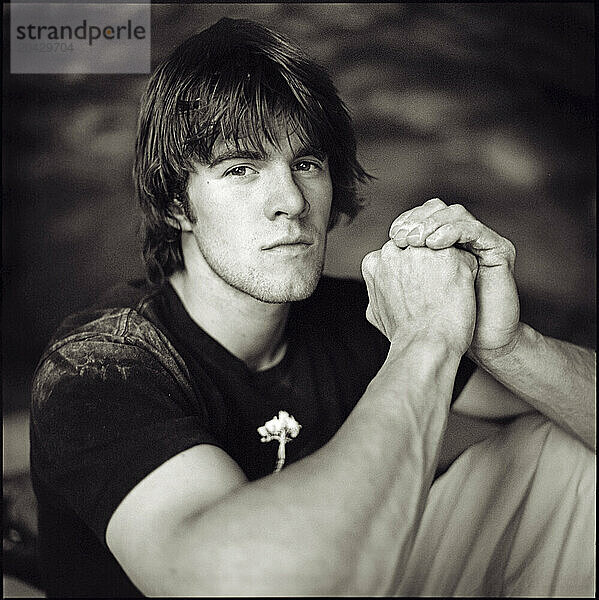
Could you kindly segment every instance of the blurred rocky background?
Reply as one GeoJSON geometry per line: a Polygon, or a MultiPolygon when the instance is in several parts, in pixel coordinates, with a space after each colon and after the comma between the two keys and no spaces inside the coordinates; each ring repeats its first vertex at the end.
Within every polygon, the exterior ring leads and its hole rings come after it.
{"type": "MultiPolygon", "coordinates": [[[[362,256],[385,242],[389,225],[397,214],[434,196],[464,204],[475,216],[513,241],[518,250],[517,273],[525,320],[545,333],[588,346],[595,345],[595,219],[594,4],[569,2],[565,3],[403,4],[211,4],[155,5],[152,9],[152,50],[153,64],[184,38],[226,16],[255,19],[292,37],[329,69],[356,122],[361,161],[378,179],[363,191],[370,204],[352,224],[331,233],[327,272],[357,277],[362,256]]],[[[137,238],[138,214],[133,199],[131,170],[138,103],[147,75],[12,75],[9,71],[9,18],[5,18],[3,65],[3,397],[5,414],[26,408],[32,371],[47,339],[63,317],[93,301],[109,285],[142,274],[137,238]]]]}

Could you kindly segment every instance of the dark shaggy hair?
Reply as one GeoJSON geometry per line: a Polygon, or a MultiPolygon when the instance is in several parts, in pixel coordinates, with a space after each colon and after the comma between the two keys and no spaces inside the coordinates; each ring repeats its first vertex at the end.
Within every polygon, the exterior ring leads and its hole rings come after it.
{"type": "Polygon", "coordinates": [[[136,193],[143,211],[143,256],[150,281],[159,282],[184,266],[181,245],[181,230],[173,216],[178,208],[191,216],[186,191],[189,173],[194,171],[194,162],[209,163],[214,144],[220,138],[236,144],[239,148],[265,151],[265,144],[277,144],[276,133],[281,123],[287,127],[288,136],[294,131],[304,144],[318,149],[328,156],[333,188],[332,208],[329,229],[337,223],[342,212],[352,219],[364,204],[356,195],[357,184],[366,182],[370,177],[357,161],[355,138],[349,114],[325,70],[310,59],[296,46],[285,38],[261,25],[250,21],[223,18],[211,27],[187,39],[154,70],[142,100],[138,126],[134,172],[136,193]]]}

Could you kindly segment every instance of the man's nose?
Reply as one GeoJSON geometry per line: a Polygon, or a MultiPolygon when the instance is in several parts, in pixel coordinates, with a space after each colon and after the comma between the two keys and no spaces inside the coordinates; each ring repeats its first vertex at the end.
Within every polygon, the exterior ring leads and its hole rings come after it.
{"type": "Polygon", "coordinates": [[[269,188],[264,208],[265,215],[269,220],[273,220],[280,216],[290,219],[302,218],[309,212],[310,206],[306,200],[302,191],[293,177],[293,172],[288,168],[281,168],[274,173],[269,183],[269,188]]]}

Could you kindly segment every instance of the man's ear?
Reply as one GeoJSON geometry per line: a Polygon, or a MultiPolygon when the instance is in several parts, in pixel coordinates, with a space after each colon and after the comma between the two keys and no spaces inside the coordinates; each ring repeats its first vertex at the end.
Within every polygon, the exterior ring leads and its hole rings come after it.
{"type": "Polygon", "coordinates": [[[177,228],[177,222],[182,232],[186,232],[192,231],[192,220],[188,210],[185,209],[184,202],[181,198],[175,197],[171,203],[169,210],[170,216],[168,219],[169,223],[172,227],[177,228]]]}

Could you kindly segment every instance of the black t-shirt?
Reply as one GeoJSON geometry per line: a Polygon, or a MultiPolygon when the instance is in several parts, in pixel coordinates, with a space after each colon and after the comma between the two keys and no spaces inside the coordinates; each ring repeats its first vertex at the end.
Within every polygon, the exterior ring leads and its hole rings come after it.
{"type": "MultiPolygon", "coordinates": [[[[70,317],[62,325],[42,357],[34,380],[31,411],[31,472],[39,506],[40,561],[48,596],[129,597],[140,595],[106,547],[104,535],[108,521],[126,494],[155,468],[182,451],[197,444],[208,443],[221,447],[236,461],[251,481],[274,472],[277,456],[277,443],[262,443],[257,429],[284,409],[302,425],[299,436],[286,445],[286,465],[298,460],[323,446],[341,426],[384,361],[389,342],[364,319],[368,296],[362,283],[323,277],[312,298],[292,305],[286,332],[288,346],[284,359],[271,369],[255,373],[205,332],[189,316],[170,284],[158,288],[139,283],[114,290],[97,307],[70,317]]],[[[473,370],[473,364],[463,358],[454,387],[455,398],[473,370]]]]}

